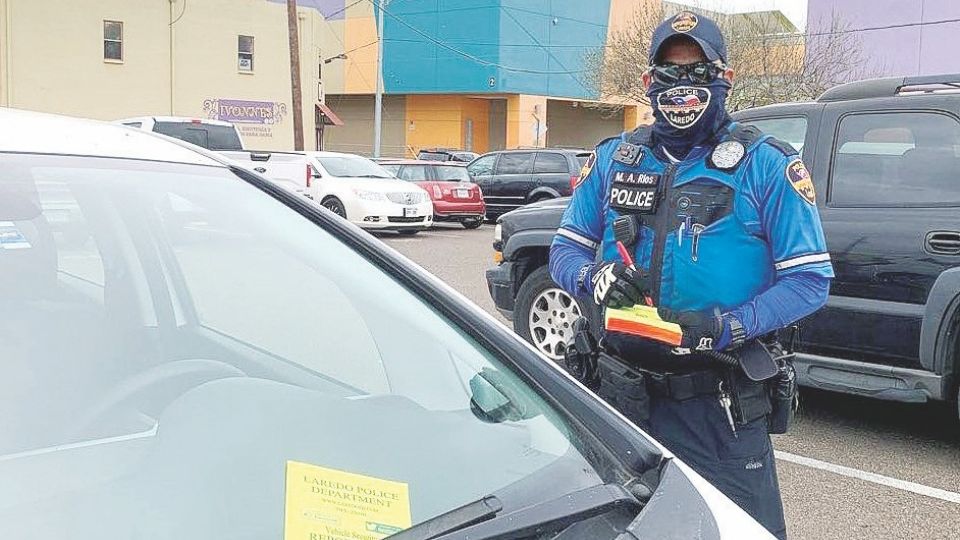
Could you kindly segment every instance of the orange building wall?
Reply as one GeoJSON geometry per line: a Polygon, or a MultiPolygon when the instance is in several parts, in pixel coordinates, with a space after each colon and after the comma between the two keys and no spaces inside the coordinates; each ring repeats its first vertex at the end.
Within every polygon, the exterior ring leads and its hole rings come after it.
{"type": "Polygon", "coordinates": [[[459,96],[445,95],[408,95],[406,105],[406,141],[408,152],[413,155],[421,148],[440,147],[461,148],[463,135],[462,130],[462,104],[463,98],[459,96]]]}
{"type": "Polygon", "coordinates": [[[478,153],[484,153],[489,151],[489,100],[483,99],[462,98],[462,118],[463,142],[465,147],[467,139],[466,131],[468,126],[467,119],[472,120],[472,146],[471,150],[478,153]]]}

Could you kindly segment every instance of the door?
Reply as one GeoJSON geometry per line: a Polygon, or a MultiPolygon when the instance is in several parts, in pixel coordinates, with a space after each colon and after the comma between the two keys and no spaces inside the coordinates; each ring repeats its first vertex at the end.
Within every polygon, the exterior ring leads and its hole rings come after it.
{"type": "Polygon", "coordinates": [[[566,154],[554,152],[538,152],[536,158],[534,166],[534,176],[535,192],[540,188],[547,188],[558,195],[551,195],[544,191],[532,195],[529,202],[540,200],[570,193],[572,187],[570,166],[566,154]]]}
{"type": "MultiPolygon", "coordinates": [[[[941,272],[960,263],[960,220],[956,219],[960,200],[960,155],[960,118],[944,110],[870,110],[849,112],[849,105],[837,104],[826,107],[819,139],[831,142],[831,151],[822,150],[813,175],[827,179],[826,191],[818,193],[823,223],[836,275],[827,307],[804,324],[802,335],[803,348],[810,352],[896,366],[919,368],[919,343],[924,307],[934,282],[941,272]]],[[[891,99],[902,108],[901,97],[891,99]]]]}
{"type": "Polygon", "coordinates": [[[501,214],[526,204],[530,193],[535,187],[533,171],[536,152],[506,152],[501,154],[496,166],[493,181],[490,186],[490,191],[484,190],[485,198],[488,205],[488,213],[501,214]]]}
{"type": "Polygon", "coordinates": [[[493,185],[494,172],[499,154],[497,152],[479,157],[467,166],[467,170],[473,182],[479,186],[484,196],[485,201],[489,204],[487,197],[494,190],[493,185]]]}

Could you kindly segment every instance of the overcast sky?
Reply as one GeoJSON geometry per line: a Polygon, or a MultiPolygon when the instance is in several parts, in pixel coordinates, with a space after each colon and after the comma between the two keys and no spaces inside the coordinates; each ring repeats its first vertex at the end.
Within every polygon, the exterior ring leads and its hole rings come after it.
{"type": "Polygon", "coordinates": [[[735,13],[749,11],[780,9],[801,31],[805,28],[807,12],[807,0],[671,0],[676,3],[700,7],[704,9],[730,13],[735,13]]]}

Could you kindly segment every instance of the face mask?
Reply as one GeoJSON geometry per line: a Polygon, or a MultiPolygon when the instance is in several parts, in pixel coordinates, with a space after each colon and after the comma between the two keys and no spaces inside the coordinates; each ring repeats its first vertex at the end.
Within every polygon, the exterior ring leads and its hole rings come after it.
{"type": "Polygon", "coordinates": [[[656,83],[652,84],[647,93],[650,99],[654,117],[653,129],[656,140],[669,150],[678,151],[684,154],[692,147],[703,143],[710,139],[728,120],[725,108],[725,101],[730,85],[726,80],[718,79],[709,85],[697,86],[682,83],[674,86],[669,86],[656,83]]]}

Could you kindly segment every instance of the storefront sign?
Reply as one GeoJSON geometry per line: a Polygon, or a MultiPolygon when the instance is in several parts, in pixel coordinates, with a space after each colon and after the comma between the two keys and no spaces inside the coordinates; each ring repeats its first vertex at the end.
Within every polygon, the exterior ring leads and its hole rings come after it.
{"type": "Polygon", "coordinates": [[[273,137],[273,127],[282,123],[287,113],[287,104],[280,102],[274,102],[226,99],[204,99],[203,110],[208,118],[229,122],[237,125],[244,137],[273,137]]]}

